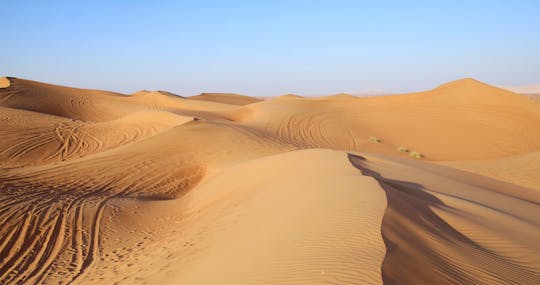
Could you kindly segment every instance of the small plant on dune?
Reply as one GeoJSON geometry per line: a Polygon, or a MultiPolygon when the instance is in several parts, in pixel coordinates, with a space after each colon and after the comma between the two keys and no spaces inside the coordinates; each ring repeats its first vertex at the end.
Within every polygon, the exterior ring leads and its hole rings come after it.
{"type": "Polygon", "coordinates": [[[411,157],[418,158],[423,158],[423,155],[422,154],[415,151],[411,151],[410,154],[411,157]]]}
{"type": "Polygon", "coordinates": [[[381,143],[382,140],[376,137],[372,136],[370,136],[369,139],[372,143],[381,143]]]}
{"type": "Polygon", "coordinates": [[[408,149],[404,147],[398,147],[398,149],[397,150],[401,152],[409,152],[409,149],[408,149]]]}

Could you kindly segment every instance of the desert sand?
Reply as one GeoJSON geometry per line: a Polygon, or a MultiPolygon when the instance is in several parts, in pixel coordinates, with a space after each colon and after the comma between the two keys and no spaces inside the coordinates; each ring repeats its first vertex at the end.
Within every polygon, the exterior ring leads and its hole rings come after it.
{"type": "Polygon", "coordinates": [[[208,93],[183,97],[164,91],[140,91],[130,94],[65,87],[17,78],[0,78],[0,284],[540,284],[540,103],[525,96],[471,79],[456,80],[427,91],[406,94],[363,97],[341,94],[313,98],[289,94],[263,100],[249,96],[226,93],[208,93]]]}
{"type": "Polygon", "coordinates": [[[188,99],[215,102],[228,104],[235,105],[246,105],[262,101],[263,100],[252,97],[231,93],[204,93],[197,95],[193,96],[189,96],[188,99]]]}

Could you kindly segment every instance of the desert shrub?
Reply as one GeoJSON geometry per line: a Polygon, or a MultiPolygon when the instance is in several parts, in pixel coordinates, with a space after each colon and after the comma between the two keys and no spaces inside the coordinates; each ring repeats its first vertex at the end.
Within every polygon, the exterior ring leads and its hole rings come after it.
{"type": "Polygon", "coordinates": [[[422,154],[415,151],[411,151],[410,154],[411,157],[418,158],[423,158],[423,155],[422,154]]]}
{"type": "Polygon", "coordinates": [[[397,150],[401,152],[409,152],[409,149],[408,149],[404,147],[398,147],[398,149],[397,150]]]}
{"type": "Polygon", "coordinates": [[[382,140],[376,137],[372,136],[370,136],[369,139],[372,143],[380,143],[382,140]]]}

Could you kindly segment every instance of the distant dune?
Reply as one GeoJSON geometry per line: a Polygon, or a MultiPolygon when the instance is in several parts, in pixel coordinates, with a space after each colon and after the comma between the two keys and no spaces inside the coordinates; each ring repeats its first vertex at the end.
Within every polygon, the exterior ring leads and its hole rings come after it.
{"type": "Polygon", "coordinates": [[[540,101],[540,93],[533,94],[531,93],[524,93],[526,94],[522,94],[528,97],[534,99],[532,100],[540,101]]]}
{"type": "Polygon", "coordinates": [[[206,93],[185,98],[165,91],[141,91],[128,95],[105,91],[73,88],[8,77],[0,79],[0,284],[540,284],[540,175],[540,103],[518,94],[471,79],[456,80],[427,91],[397,95],[358,97],[347,94],[310,98],[290,94],[264,100],[238,94],[206,93]]]}
{"type": "Polygon", "coordinates": [[[540,84],[535,85],[517,86],[500,87],[508,90],[528,97],[533,99],[537,101],[540,101],[540,84]]]}
{"type": "Polygon", "coordinates": [[[263,100],[252,97],[237,94],[227,93],[202,93],[199,95],[191,96],[187,98],[190,99],[222,103],[234,105],[245,105],[258,102],[263,100]]]}
{"type": "Polygon", "coordinates": [[[501,88],[503,88],[511,91],[516,93],[523,94],[536,94],[540,93],[540,84],[536,84],[537,85],[512,86],[505,86],[501,88]]]}
{"type": "Polygon", "coordinates": [[[344,150],[380,152],[385,154],[408,156],[411,152],[397,152],[396,149],[400,147],[423,154],[427,160],[451,160],[492,158],[530,152],[540,148],[540,133],[530,131],[536,129],[540,118],[540,109],[526,98],[508,91],[490,86],[472,79],[465,79],[446,84],[429,91],[402,95],[365,97],[363,98],[346,95],[290,100],[278,100],[279,98],[245,106],[229,113],[228,117],[232,120],[255,128],[262,129],[300,147],[323,147],[344,150]],[[369,140],[370,136],[379,138],[383,143],[374,143],[369,140]]]}

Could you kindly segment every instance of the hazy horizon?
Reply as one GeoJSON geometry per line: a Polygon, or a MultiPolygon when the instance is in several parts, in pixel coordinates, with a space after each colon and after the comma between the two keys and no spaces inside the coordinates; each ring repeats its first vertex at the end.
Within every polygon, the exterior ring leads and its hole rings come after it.
{"type": "Polygon", "coordinates": [[[346,92],[355,94],[371,90],[383,90],[388,93],[424,90],[452,80],[470,77],[495,85],[506,86],[534,85],[540,83],[540,17],[540,3],[536,1],[455,1],[443,3],[371,3],[366,1],[237,1],[222,3],[215,1],[200,1],[194,3],[167,1],[158,4],[148,1],[127,4],[102,1],[79,3],[65,1],[22,3],[13,1],[2,4],[6,12],[0,22],[6,29],[2,31],[3,43],[0,47],[0,76],[11,76],[63,85],[110,90],[129,94],[141,89],[165,90],[182,95],[191,95],[203,92],[232,92],[256,96],[274,96],[287,93],[314,95],[346,92]]]}

